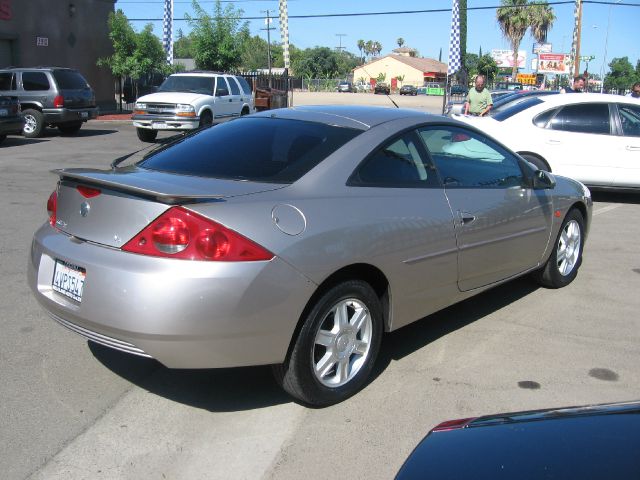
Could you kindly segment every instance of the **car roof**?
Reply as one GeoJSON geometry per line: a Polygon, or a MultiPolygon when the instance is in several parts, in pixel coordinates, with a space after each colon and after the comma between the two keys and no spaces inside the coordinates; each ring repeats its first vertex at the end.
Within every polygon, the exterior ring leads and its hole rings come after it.
{"type": "Polygon", "coordinates": [[[444,117],[415,110],[380,107],[337,105],[318,106],[303,106],[265,111],[255,114],[256,117],[267,117],[289,119],[322,123],[363,130],[367,130],[375,126],[391,121],[409,118],[414,118],[418,121],[423,121],[431,119],[442,121],[444,117]]]}
{"type": "Polygon", "coordinates": [[[587,93],[568,93],[570,94],[546,95],[539,97],[545,105],[558,106],[569,104],[584,103],[599,103],[603,102],[612,103],[626,103],[640,105],[640,101],[632,98],[613,94],[587,93]]]}
{"type": "Polygon", "coordinates": [[[173,76],[200,76],[205,77],[220,76],[224,75],[229,76],[236,76],[232,74],[218,72],[208,71],[191,71],[189,72],[181,72],[170,75],[173,76]]]}

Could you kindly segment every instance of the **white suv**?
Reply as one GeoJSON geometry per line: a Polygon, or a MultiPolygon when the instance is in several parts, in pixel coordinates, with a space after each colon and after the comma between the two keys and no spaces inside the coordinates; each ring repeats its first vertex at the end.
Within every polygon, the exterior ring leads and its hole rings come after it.
{"type": "Polygon", "coordinates": [[[254,112],[254,102],[251,89],[244,77],[210,72],[191,72],[170,75],[162,84],[157,92],[138,98],[132,118],[139,139],[146,142],[153,142],[159,130],[187,131],[254,112]]]}

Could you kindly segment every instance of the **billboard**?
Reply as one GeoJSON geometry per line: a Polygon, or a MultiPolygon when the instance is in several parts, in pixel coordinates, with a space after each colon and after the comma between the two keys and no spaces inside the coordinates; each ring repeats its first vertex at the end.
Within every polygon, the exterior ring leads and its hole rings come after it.
{"type": "MultiPolygon", "coordinates": [[[[491,56],[494,60],[499,68],[511,68],[514,66],[513,53],[511,50],[492,50],[491,56]]],[[[522,50],[518,52],[517,64],[518,68],[525,68],[526,62],[526,51],[522,50]]]]}
{"type": "Polygon", "coordinates": [[[543,53],[551,53],[552,51],[552,44],[548,43],[533,43],[532,53],[536,54],[543,53]]]}
{"type": "Polygon", "coordinates": [[[539,53],[539,62],[537,71],[540,73],[561,74],[570,74],[570,55],[566,54],[544,53],[539,53]]]}

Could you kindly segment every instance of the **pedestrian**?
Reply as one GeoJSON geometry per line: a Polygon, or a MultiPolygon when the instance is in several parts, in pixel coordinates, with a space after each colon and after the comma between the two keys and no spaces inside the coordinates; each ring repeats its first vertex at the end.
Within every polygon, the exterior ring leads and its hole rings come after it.
{"type": "Polygon", "coordinates": [[[475,80],[475,87],[468,92],[464,107],[464,115],[481,116],[485,116],[490,110],[493,104],[491,94],[485,87],[485,77],[482,75],[478,75],[475,80]]]}
{"type": "Polygon", "coordinates": [[[559,91],[562,93],[582,93],[585,86],[586,82],[585,78],[581,76],[578,76],[574,78],[572,86],[563,88],[559,91]]]}
{"type": "Polygon", "coordinates": [[[637,82],[633,84],[631,91],[627,96],[640,99],[640,82],[637,82]]]}

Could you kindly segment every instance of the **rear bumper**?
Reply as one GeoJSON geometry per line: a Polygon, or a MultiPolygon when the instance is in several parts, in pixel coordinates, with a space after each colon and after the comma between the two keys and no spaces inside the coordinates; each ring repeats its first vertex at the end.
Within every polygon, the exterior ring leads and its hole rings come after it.
{"type": "Polygon", "coordinates": [[[14,117],[0,117],[0,134],[4,135],[5,134],[19,133],[23,128],[24,124],[24,120],[22,116],[14,117]]]}
{"type": "Polygon", "coordinates": [[[98,107],[89,107],[85,108],[73,109],[65,108],[43,109],[42,112],[44,115],[45,121],[49,123],[72,123],[80,121],[86,121],[91,119],[95,119],[98,117],[99,111],[98,107]]]}
{"type": "Polygon", "coordinates": [[[315,285],[277,257],[267,262],[198,262],[148,257],[79,241],[59,232],[45,223],[34,235],[28,267],[28,282],[39,303],[59,323],[95,342],[132,354],[151,357],[171,368],[217,368],[280,363],[284,361],[295,327],[307,301],[315,289],[315,285]],[[52,289],[53,270],[57,258],[87,269],[81,304],[70,299],[52,289]]]}
{"type": "Polygon", "coordinates": [[[132,117],[133,125],[137,128],[142,128],[156,130],[191,130],[199,128],[200,124],[200,117],[194,117],[188,118],[176,116],[166,116],[145,114],[145,115],[134,114],[132,117]]]}

